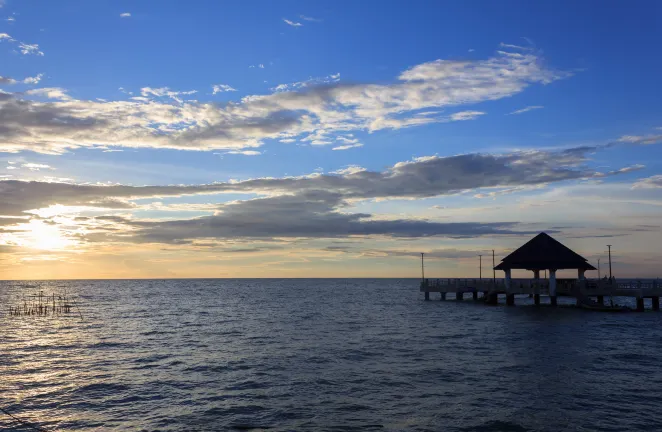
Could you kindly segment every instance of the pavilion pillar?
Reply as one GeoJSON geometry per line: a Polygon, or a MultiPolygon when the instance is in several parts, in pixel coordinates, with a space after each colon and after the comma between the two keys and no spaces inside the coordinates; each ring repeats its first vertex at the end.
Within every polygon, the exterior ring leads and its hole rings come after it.
{"type": "Polygon", "coordinates": [[[557,286],[556,275],[556,269],[550,269],[549,272],[549,289],[550,303],[553,307],[557,305],[557,294],[556,290],[557,286]]]}
{"type": "Polygon", "coordinates": [[[506,269],[504,270],[505,276],[505,280],[504,280],[506,292],[509,292],[511,287],[511,269],[506,269]]]}
{"type": "Polygon", "coordinates": [[[578,275],[579,291],[583,293],[586,289],[585,269],[578,269],[578,275]]]}

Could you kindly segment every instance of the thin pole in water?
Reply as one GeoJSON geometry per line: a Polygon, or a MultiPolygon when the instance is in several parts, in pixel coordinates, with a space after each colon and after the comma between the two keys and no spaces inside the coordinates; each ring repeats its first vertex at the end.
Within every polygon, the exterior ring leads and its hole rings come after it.
{"type": "Polygon", "coordinates": [[[598,265],[598,280],[602,279],[601,278],[600,260],[600,259],[599,257],[597,261],[598,265]]]}
{"type": "Polygon", "coordinates": [[[607,245],[608,249],[609,257],[609,273],[610,281],[612,278],[612,270],[611,253],[611,246],[613,245],[607,245]]]}
{"type": "Polygon", "coordinates": [[[424,270],[424,253],[421,253],[421,263],[422,277],[422,281],[425,281],[424,270]]]}

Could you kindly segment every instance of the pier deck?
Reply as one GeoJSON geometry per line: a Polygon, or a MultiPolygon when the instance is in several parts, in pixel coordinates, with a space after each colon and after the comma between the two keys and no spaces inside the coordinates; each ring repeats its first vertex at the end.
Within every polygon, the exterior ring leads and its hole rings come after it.
{"type": "MultiPolygon", "coordinates": [[[[465,293],[472,293],[474,301],[478,299],[481,292],[484,298],[490,295],[496,303],[497,294],[506,294],[507,305],[514,305],[514,294],[527,294],[533,296],[536,304],[540,304],[540,296],[549,296],[549,281],[542,279],[511,279],[509,288],[504,279],[483,279],[455,278],[453,279],[427,279],[420,284],[420,291],[425,293],[425,299],[429,300],[430,293],[441,293],[441,299],[445,300],[447,293],[454,293],[457,300],[463,299],[465,293]]],[[[610,282],[609,280],[597,280],[557,279],[556,296],[567,296],[579,298],[596,298],[598,303],[604,303],[604,297],[612,296],[617,297],[635,297],[637,304],[637,310],[641,312],[644,308],[643,298],[651,298],[653,310],[659,310],[659,300],[662,295],[662,283],[657,280],[623,280],[610,282]]]]}

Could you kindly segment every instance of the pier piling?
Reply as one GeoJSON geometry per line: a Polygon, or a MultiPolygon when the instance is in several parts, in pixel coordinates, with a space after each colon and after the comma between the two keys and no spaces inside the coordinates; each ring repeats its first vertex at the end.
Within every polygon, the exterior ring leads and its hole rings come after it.
{"type": "Polygon", "coordinates": [[[456,295],[456,300],[458,301],[462,301],[463,299],[463,293],[461,292],[457,292],[456,295]]]}
{"type": "Polygon", "coordinates": [[[506,297],[506,304],[509,306],[514,306],[515,304],[515,299],[514,294],[507,294],[506,297]]]}
{"type": "Polygon", "coordinates": [[[534,304],[537,306],[540,306],[540,294],[534,294],[533,296],[534,300],[534,304]]]}
{"type": "Polygon", "coordinates": [[[556,307],[557,305],[557,296],[550,296],[550,305],[556,307]]]}
{"type": "Polygon", "coordinates": [[[597,298],[597,303],[601,305],[604,305],[604,296],[602,295],[598,295],[597,298]]]}
{"type": "Polygon", "coordinates": [[[644,312],[645,308],[644,307],[644,298],[642,297],[637,297],[636,300],[637,308],[636,306],[636,311],[639,312],[644,312]]]}
{"type": "Polygon", "coordinates": [[[652,302],[652,309],[655,311],[659,311],[660,309],[660,298],[656,296],[655,296],[651,298],[652,302]]]}

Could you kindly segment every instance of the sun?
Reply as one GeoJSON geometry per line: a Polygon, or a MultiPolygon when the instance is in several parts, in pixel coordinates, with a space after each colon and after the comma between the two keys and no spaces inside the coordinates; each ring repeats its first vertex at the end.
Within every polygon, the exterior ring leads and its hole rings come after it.
{"type": "Polygon", "coordinates": [[[65,236],[57,226],[51,225],[38,220],[31,220],[26,226],[25,236],[24,238],[26,246],[36,249],[45,250],[61,250],[73,245],[75,242],[65,236]]]}

